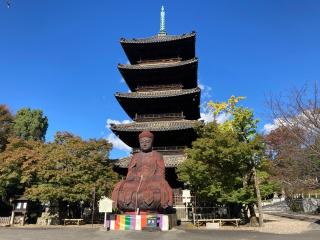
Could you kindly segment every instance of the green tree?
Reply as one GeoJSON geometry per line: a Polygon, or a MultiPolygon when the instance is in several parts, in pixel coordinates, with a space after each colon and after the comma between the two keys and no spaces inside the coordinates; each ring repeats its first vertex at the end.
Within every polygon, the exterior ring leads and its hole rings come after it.
{"type": "Polygon", "coordinates": [[[27,189],[26,193],[32,199],[44,202],[49,202],[57,205],[61,212],[61,207],[67,203],[73,212],[77,212],[78,203],[81,201],[88,203],[92,200],[92,192],[95,188],[97,199],[103,195],[109,195],[118,176],[113,172],[112,167],[108,158],[108,154],[112,145],[103,139],[98,140],[92,139],[85,141],[80,138],[69,133],[62,133],[60,132],[56,134],[54,142],[47,144],[43,154],[43,160],[37,166],[38,182],[27,189]]]}
{"type": "Polygon", "coordinates": [[[48,126],[48,119],[45,115],[44,117],[42,110],[32,110],[29,108],[21,108],[16,114],[14,120],[13,131],[14,135],[21,138],[25,140],[30,140],[43,141],[45,140],[45,136],[48,126]]]}
{"type": "Polygon", "coordinates": [[[253,112],[249,109],[237,106],[238,101],[243,97],[231,97],[228,102],[216,103],[210,102],[209,104],[215,117],[222,113],[226,114],[230,117],[227,121],[219,125],[215,122],[206,124],[198,130],[199,136],[197,140],[193,142],[192,147],[187,150],[187,159],[178,169],[178,175],[181,180],[189,182],[193,191],[199,194],[203,197],[208,197],[216,200],[221,203],[232,203],[245,204],[250,210],[251,220],[255,219],[255,214],[253,206],[257,201],[257,196],[262,195],[262,197],[272,193],[273,188],[268,182],[268,175],[267,170],[269,165],[264,156],[264,145],[261,137],[256,132],[257,119],[254,119],[253,112]],[[257,178],[261,176],[260,182],[264,187],[260,194],[257,178]]]}
{"type": "Polygon", "coordinates": [[[0,152],[4,150],[7,143],[7,140],[11,133],[13,118],[7,106],[5,105],[0,105],[0,152]]]}

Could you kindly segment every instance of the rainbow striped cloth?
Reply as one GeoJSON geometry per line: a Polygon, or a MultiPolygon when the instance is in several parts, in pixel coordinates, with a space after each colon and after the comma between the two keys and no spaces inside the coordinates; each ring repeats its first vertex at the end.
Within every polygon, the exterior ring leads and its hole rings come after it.
{"type": "Polygon", "coordinates": [[[116,214],[110,216],[110,226],[110,230],[142,230],[147,224],[147,219],[150,217],[157,217],[157,224],[159,227],[161,231],[168,231],[170,226],[169,225],[169,217],[168,215],[160,214],[146,215],[124,214],[116,214]]]}

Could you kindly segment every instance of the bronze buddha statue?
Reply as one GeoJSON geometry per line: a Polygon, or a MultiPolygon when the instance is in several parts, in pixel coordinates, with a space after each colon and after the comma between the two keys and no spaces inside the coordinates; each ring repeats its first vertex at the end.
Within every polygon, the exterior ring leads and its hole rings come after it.
{"type": "Polygon", "coordinates": [[[165,212],[172,208],[173,200],[173,193],[171,188],[165,178],[165,167],[163,157],[159,152],[152,150],[152,146],[154,137],[152,133],[148,131],[143,131],[139,136],[140,147],[141,151],[133,155],[133,156],[128,167],[128,172],[125,180],[123,180],[116,184],[112,194],[112,198],[116,207],[124,212],[137,211],[135,210],[150,212],[165,212]]]}

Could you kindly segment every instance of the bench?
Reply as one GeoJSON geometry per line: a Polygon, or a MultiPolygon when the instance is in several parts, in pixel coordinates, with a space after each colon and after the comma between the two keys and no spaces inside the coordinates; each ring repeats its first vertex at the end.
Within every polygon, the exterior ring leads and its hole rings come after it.
{"type": "Polygon", "coordinates": [[[220,227],[221,226],[225,223],[227,222],[231,222],[233,224],[237,227],[239,226],[240,219],[236,218],[238,219],[213,219],[213,222],[219,222],[220,227]]]}
{"type": "Polygon", "coordinates": [[[228,222],[232,223],[233,224],[238,227],[239,225],[239,223],[241,219],[237,219],[239,218],[235,219],[196,219],[195,221],[195,225],[199,226],[208,222],[212,222],[213,223],[218,222],[219,224],[219,226],[224,226],[222,225],[228,222]]]}
{"type": "Polygon", "coordinates": [[[67,225],[68,223],[71,224],[78,224],[76,225],[84,224],[84,219],[63,219],[64,223],[64,225],[67,225]]]}

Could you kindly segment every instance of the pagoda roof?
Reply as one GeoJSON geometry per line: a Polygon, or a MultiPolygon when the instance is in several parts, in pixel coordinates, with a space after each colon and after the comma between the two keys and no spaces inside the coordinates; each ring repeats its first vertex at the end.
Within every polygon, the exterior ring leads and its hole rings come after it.
{"type": "Polygon", "coordinates": [[[151,91],[141,92],[121,93],[117,93],[114,95],[118,98],[163,98],[180,96],[193,94],[196,93],[200,93],[201,91],[199,87],[195,87],[197,88],[187,89],[179,89],[160,91],[151,91]]]}
{"type": "Polygon", "coordinates": [[[136,91],[138,87],[167,86],[174,84],[178,85],[182,88],[195,88],[197,85],[197,79],[198,59],[194,58],[189,60],[174,62],[165,62],[150,64],[137,64],[133,65],[127,64],[119,64],[118,68],[123,78],[126,82],[131,91],[136,91]]]}
{"type": "Polygon", "coordinates": [[[177,59],[186,60],[191,59],[195,57],[195,39],[196,33],[192,31],[191,33],[179,35],[156,35],[148,38],[144,38],[136,39],[138,38],[129,39],[121,38],[120,42],[131,64],[134,64],[146,61],[161,59],[177,59]]]}
{"type": "Polygon", "coordinates": [[[195,129],[196,125],[201,124],[201,122],[194,120],[174,120],[172,121],[161,121],[139,122],[134,122],[127,124],[114,124],[110,125],[110,129],[125,143],[129,146],[133,148],[139,148],[138,136],[143,130],[151,131],[154,135],[155,140],[154,147],[165,147],[186,146],[190,146],[191,142],[195,140],[197,135],[195,129]]]}
{"type": "Polygon", "coordinates": [[[200,122],[196,120],[176,120],[174,121],[162,121],[142,122],[134,122],[126,124],[112,124],[110,128],[113,131],[122,131],[137,132],[141,132],[145,130],[152,131],[166,131],[179,130],[192,128],[196,127],[194,126],[200,122]]]}
{"type": "MultiPolygon", "coordinates": [[[[170,167],[176,167],[180,164],[185,161],[186,157],[184,154],[172,154],[168,155],[163,155],[164,163],[165,163],[165,167],[169,168],[170,167]]],[[[128,168],[130,162],[132,158],[132,155],[130,156],[115,160],[112,161],[113,165],[119,168],[128,168]]]]}
{"type": "Polygon", "coordinates": [[[179,61],[161,62],[156,62],[148,64],[118,64],[119,71],[120,70],[141,70],[158,69],[173,68],[177,67],[182,66],[193,64],[198,62],[198,60],[195,56],[195,58],[183,61],[179,61]]]}
{"type": "Polygon", "coordinates": [[[200,118],[200,93],[201,91],[199,87],[191,89],[183,89],[154,91],[142,92],[120,93],[116,93],[115,95],[118,101],[130,118],[134,119],[136,115],[147,114],[155,114],[178,113],[183,113],[186,119],[195,120],[200,118]]]}
{"type": "Polygon", "coordinates": [[[155,35],[150,37],[144,38],[133,38],[131,39],[121,38],[120,41],[121,44],[142,44],[155,43],[159,43],[175,41],[191,38],[194,38],[196,34],[195,31],[190,32],[192,33],[187,33],[179,35],[155,35]]]}

